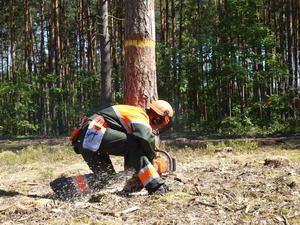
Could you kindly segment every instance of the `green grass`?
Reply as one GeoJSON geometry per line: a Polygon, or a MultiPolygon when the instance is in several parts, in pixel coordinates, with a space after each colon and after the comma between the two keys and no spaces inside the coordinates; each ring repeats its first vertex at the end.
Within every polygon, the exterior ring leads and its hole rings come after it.
{"type": "Polygon", "coordinates": [[[50,167],[46,167],[48,168],[45,168],[40,171],[39,170],[39,175],[41,179],[55,178],[54,177],[54,173],[53,175],[54,169],[50,167]]]}
{"type": "Polygon", "coordinates": [[[26,148],[19,152],[15,153],[11,151],[5,151],[0,153],[0,167],[11,166],[19,164],[31,164],[38,161],[39,162],[52,163],[72,160],[76,156],[74,152],[71,148],[62,147],[52,148],[48,146],[38,145],[40,146],[31,146],[26,148]]]}
{"type": "Polygon", "coordinates": [[[290,224],[300,224],[300,215],[296,216],[295,216],[289,219],[290,224]]]}
{"type": "Polygon", "coordinates": [[[154,200],[160,200],[158,201],[163,202],[171,204],[181,202],[185,202],[190,200],[195,197],[194,196],[190,194],[184,192],[178,191],[171,191],[173,192],[169,192],[164,195],[154,195],[150,197],[154,200]]]}
{"type": "Polygon", "coordinates": [[[71,218],[65,219],[67,218],[52,218],[51,220],[47,221],[47,224],[54,225],[82,225],[86,224],[91,225],[119,225],[124,224],[116,221],[117,220],[111,220],[95,221],[94,219],[90,219],[88,216],[84,215],[80,216],[78,216],[71,218]]]}
{"type": "Polygon", "coordinates": [[[245,222],[250,222],[250,224],[255,224],[255,219],[252,215],[247,213],[244,213],[241,215],[241,219],[247,221],[245,222]]]}

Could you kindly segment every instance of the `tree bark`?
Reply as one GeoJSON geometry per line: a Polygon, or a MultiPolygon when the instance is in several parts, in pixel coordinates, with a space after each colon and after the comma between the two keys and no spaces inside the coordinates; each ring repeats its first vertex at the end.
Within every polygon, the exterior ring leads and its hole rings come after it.
{"type": "MultiPolygon", "coordinates": [[[[9,7],[9,26],[10,44],[10,50],[8,55],[7,57],[8,59],[10,55],[11,65],[11,72],[9,71],[9,67],[7,66],[8,70],[7,68],[7,74],[8,80],[12,79],[14,80],[16,72],[15,57],[15,31],[14,14],[15,12],[14,8],[15,8],[12,0],[10,0],[9,7]]],[[[9,61],[7,61],[7,65],[10,65],[9,64],[9,61]]],[[[8,51],[7,52],[8,54],[8,51]]]]}
{"type": "Polygon", "coordinates": [[[156,73],[155,54],[155,29],[154,6],[154,0],[126,0],[125,3],[125,72],[124,103],[126,104],[144,107],[150,102],[158,98],[157,89],[156,73]]]}
{"type": "Polygon", "coordinates": [[[111,77],[111,66],[110,45],[110,38],[108,28],[108,0],[99,0],[99,5],[100,23],[99,27],[100,39],[101,64],[101,107],[104,108],[110,106],[112,103],[112,98],[111,77]]]}

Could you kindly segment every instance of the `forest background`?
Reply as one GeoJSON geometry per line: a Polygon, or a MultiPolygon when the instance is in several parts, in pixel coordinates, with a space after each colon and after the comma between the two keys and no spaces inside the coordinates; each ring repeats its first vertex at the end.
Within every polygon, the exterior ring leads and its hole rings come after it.
{"type": "MultiPolygon", "coordinates": [[[[255,134],[294,133],[299,132],[300,91],[299,86],[300,0],[156,0],[156,51],[157,79],[159,98],[167,100],[174,106],[176,115],[174,126],[174,131],[204,134],[255,134]]],[[[100,28],[99,5],[96,0],[42,0],[38,1],[24,0],[1,0],[0,19],[0,136],[47,135],[67,135],[78,122],[80,115],[93,113],[101,109],[101,53],[99,45],[101,36],[100,28]]],[[[111,84],[113,104],[122,103],[124,84],[124,9],[122,0],[108,0],[109,17],[108,26],[110,38],[110,47],[112,78],[111,84]]]]}

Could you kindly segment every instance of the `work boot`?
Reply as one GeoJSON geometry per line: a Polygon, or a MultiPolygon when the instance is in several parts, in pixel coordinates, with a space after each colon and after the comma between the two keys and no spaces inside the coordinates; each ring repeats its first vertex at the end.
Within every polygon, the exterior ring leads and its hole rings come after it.
{"type": "Polygon", "coordinates": [[[150,190],[148,191],[149,195],[155,194],[159,194],[160,195],[170,191],[169,187],[165,184],[162,184],[162,185],[157,188],[158,189],[150,190]]]}

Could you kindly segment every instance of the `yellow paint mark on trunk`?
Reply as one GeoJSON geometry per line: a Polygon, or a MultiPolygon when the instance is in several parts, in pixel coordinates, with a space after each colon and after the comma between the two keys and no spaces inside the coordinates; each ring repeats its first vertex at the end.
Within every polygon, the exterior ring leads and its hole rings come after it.
{"type": "Polygon", "coordinates": [[[126,40],[125,43],[125,47],[132,46],[138,47],[141,48],[149,47],[151,48],[155,48],[155,41],[153,40],[126,40]]]}

